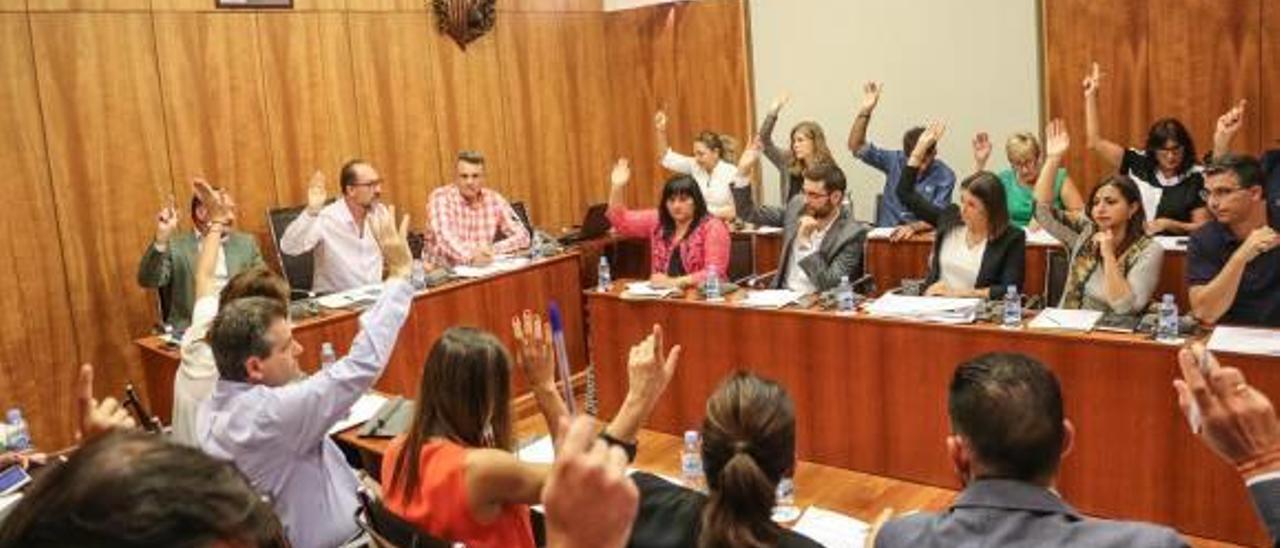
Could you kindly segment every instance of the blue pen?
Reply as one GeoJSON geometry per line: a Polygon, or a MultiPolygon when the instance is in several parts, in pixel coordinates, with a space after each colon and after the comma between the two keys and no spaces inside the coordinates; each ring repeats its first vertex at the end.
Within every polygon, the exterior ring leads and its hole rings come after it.
{"type": "Polygon", "coordinates": [[[565,344],[562,317],[557,302],[551,301],[549,312],[552,334],[552,338],[556,354],[559,376],[562,382],[565,402],[570,415],[575,415],[575,403],[570,376],[570,365],[565,344]]]}

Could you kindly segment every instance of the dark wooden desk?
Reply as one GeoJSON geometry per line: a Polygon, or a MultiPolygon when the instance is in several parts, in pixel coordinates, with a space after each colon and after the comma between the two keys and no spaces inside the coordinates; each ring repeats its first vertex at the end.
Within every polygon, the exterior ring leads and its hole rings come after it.
{"type": "MultiPolygon", "coordinates": [[[[877,291],[883,292],[900,286],[902,278],[924,278],[928,271],[933,238],[931,233],[900,242],[891,242],[885,238],[868,239],[866,250],[866,269],[875,279],[877,291]]],[[[1185,277],[1186,252],[1182,250],[1166,250],[1162,266],[1161,278],[1154,295],[1156,300],[1164,293],[1173,293],[1180,307],[1185,310],[1190,304],[1185,277]]],[[[1049,254],[1055,250],[1066,252],[1060,245],[1029,243],[1027,247],[1024,292],[1033,295],[1044,295],[1048,289],[1049,254]]]]}
{"type": "MultiPolygon", "coordinates": [[[[665,326],[668,343],[684,346],[681,366],[648,427],[673,435],[699,424],[706,398],[725,375],[741,367],[785,383],[797,404],[799,457],[805,461],[953,489],[959,487],[945,452],[947,386],[956,365],[985,352],[1006,351],[1030,354],[1054,369],[1062,385],[1068,414],[1078,433],[1074,449],[1064,462],[1058,487],[1075,506],[1090,514],[1165,523],[1199,536],[1257,545],[1267,541],[1239,477],[1189,433],[1170,382],[1177,376],[1176,348],[1131,336],[1062,334],[1031,331],[1009,331],[985,325],[945,326],[804,310],[756,310],[692,300],[626,301],[613,294],[587,294],[587,310],[592,320],[589,342],[597,372],[600,409],[616,408],[626,389],[625,350],[656,322],[665,326]]],[[[1222,362],[1242,368],[1252,384],[1267,394],[1280,394],[1280,359],[1222,354],[1222,362]]]]}
{"type": "MultiPolygon", "coordinates": [[[[539,261],[517,270],[485,278],[456,281],[417,294],[409,316],[400,332],[391,360],[376,386],[380,391],[411,396],[416,394],[422,365],[432,345],[445,330],[454,326],[475,326],[491,331],[511,349],[515,343],[510,326],[510,318],[526,309],[545,312],[551,300],[559,302],[566,327],[566,344],[575,372],[584,369],[587,363],[579,253],[572,252],[539,261]]],[[[301,320],[293,328],[295,339],[305,348],[300,360],[305,370],[314,371],[319,365],[319,350],[323,342],[331,342],[340,356],[345,354],[358,330],[358,311],[340,310],[301,320]]],[[[176,349],[168,347],[156,336],[135,340],[140,349],[147,380],[149,405],[154,413],[167,423],[171,419],[174,375],[180,359],[176,349]]],[[[524,392],[524,381],[521,375],[513,373],[514,395],[524,392]]]]}

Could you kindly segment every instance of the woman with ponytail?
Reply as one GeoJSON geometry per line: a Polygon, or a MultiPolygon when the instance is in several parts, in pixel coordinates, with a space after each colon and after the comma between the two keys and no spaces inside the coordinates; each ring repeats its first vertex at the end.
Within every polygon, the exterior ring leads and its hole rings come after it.
{"type": "Polygon", "coordinates": [[[817,547],[821,545],[802,535],[782,528],[771,520],[777,484],[795,465],[795,419],[793,402],[782,385],[744,372],[739,372],[727,377],[708,400],[702,428],[702,455],[709,493],[705,494],[679,486],[653,475],[638,473],[632,475],[640,491],[640,506],[629,545],[633,547],[817,547]]]}
{"type": "Polygon", "coordinates": [[[734,220],[735,212],[731,186],[737,172],[735,165],[738,142],[730,136],[704,130],[694,137],[693,156],[687,156],[676,152],[670,147],[666,131],[667,119],[665,112],[660,111],[655,114],[654,121],[657,137],[657,146],[663,167],[673,172],[691,176],[696,181],[712,215],[726,221],[734,220]]]}

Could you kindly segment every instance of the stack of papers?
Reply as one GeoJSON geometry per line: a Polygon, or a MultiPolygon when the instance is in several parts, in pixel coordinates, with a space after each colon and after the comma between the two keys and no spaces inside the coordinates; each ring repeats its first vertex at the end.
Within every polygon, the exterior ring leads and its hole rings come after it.
{"type": "Polygon", "coordinates": [[[873,315],[940,323],[958,324],[974,322],[982,300],[975,298],[954,298],[905,296],[889,293],[873,301],[866,311],[873,315]]]}
{"type": "Polygon", "coordinates": [[[798,300],[804,293],[786,289],[770,289],[768,290],[759,290],[749,291],[743,299],[737,302],[743,306],[757,308],[771,308],[776,309],[781,308],[798,300]]]}
{"type": "Polygon", "coordinates": [[[628,284],[622,296],[626,298],[658,299],[667,297],[676,293],[675,288],[661,288],[652,286],[649,282],[633,282],[628,284]]]}
{"type": "Polygon", "coordinates": [[[335,309],[371,304],[376,301],[382,291],[381,283],[358,287],[317,298],[313,300],[321,307],[335,309]]]}
{"type": "Polygon", "coordinates": [[[877,227],[870,230],[867,235],[867,239],[889,239],[896,227],[877,227]]]}
{"type": "Polygon", "coordinates": [[[779,234],[783,232],[783,228],[774,226],[757,226],[754,231],[757,234],[779,234]]]}
{"type": "Polygon", "coordinates": [[[351,427],[364,423],[375,416],[381,407],[387,402],[387,398],[381,395],[373,393],[369,393],[362,396],[351,408],[347,416],[333,425],[329,430],[330,435],[336,434],[351,427]]]}
{"type": "Polygon", "coordinates": [[[1087,332],[1092,330],[1103,315],[1102,311],[1073,309],[1051,308],[1046,308],[1032,321],[1027,326],[1032,329],[1040,329],[1087,332]]]}
{"type": "Polygon", "coordinates": [[[1052,234],[1050,234],[1047,230],[1041,229],[1025,231],[1027,244],[1032,245],[1056,246],[1061,244],[1052,234]]]}
{"type": "Polygon", "coordinates": [[[869,524],[839,513],[814,506],[810,506],[793,526],[792,530],[805,536],[828,548],[862,548],[869,531],[869,524]]]}
{"type": "Polygon", "coordinates": [[[478,278],[515,270],[527,265],[531,261],[526,257],[522,257],[513,256],[495,259],[491,264],[483,267],[479,267],[464,265],[457,266],[453,268],[454,275],[464,278],[478,278]]]}
{"type": "Polygon", "coordinates": [[[1154,239],[1162,248],[1168,251],[1185,251],[1187,247],[1188,237],[1184,236],[1155,236],[1154,239]]]}
{"type": "Polygon", "coordinates": [[[1208,343],[1208,349],[1212,351],[1269,356],[1280,356],[1280,330],[1219,326],[1214,329],[1208,343]]]}

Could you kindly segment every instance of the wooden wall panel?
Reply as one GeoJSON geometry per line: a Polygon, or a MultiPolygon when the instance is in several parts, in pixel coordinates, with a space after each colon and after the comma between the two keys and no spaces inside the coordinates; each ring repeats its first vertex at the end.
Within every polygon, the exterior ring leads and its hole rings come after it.
{"type": "Polygon", "coordinates": [[[628,191],[628,201],[634,206],[653,206],[657,202],[662,185],[669,174],[658,163],[659,158],[652,121],[655,111],[664,105],[669,111],[668,133],[672,146],[688,150],[693,139],[680,113],[670,110],[678,106],[675,82],[675,22],[678,9],[670,4],[655,7],[610,13],[606,17],[606,44],[610,86],[609,95],[611,118],[615,126],[614,134],[615,156],[630,158],[633,175],[628,191]]]}
{"type": "Polygon", "coordinates": [[[497,5],[498,12],[542,12],[546,13],[557,12],[601,12],[603,8],[603,0],[498,0],[497,5]]]}
{"type": "Polygon", "coordinates": [[[1280,54],[1280,3],[1272,1],[1262,1],[1261,34],[1262,38],[1260,60],[1261,71],[1260,80],[1261,95],[1260,101],[1250,106],[1250,116],[1260,116],[1259,138],[1260,152],[1270,149],[1280,148],[1280,92],[1280,54]]]}
{"type": "Polygon", "coordinates": [[[432,42],[431,84],[437,96],[434,127],[438,137],[441,171],[435,180],[429,182],[428,192],[454,180],[457,153],[462,149],[482,152],[486,159],[486,185],[510,197],[515,187],[512,178],[526,175],[514,172],[508,158],[510,146],[529,146],[525,143],[508,143],[505,137],[504,122],[510,97],[503,94],[497,34],[490,33],[471,43],[464,52],[449,38],[433,33],[427,40],[432,42]]]}
{"type": "Polygon", "coordinates": [[[508,158],[512,167],[509,199],[526,201],[535,224],[551,228],[576,224],[589,203],[607,200],[607,181],[612,145],[610,121],[608,117],[604,51],[591,45],[603,43],[604,27],[602,18],[589,15],[522,14],[510,17],[498,30],[501,70],[505,94],[509,99],[506,114],[506,139],[511,145],[508,158]]]}
{"type": "Polygon", "coordinates": [[[117,394],[126,379],[142,380],[131,338],[144,334],[153,315],[153,298],[136,284],[136,269],[140,255],[153,236],[155,208],[160,194],[169,192],[169,171],[150,14],[53,13],[30,15],[36,65],[58,227],[67,273],[72,323],[76,334],[78,358],[98,365],[99,390],[117,394]]]}
{"type": "Polygon", "coordinates": [[[1149,21],[1148,6],[1165,5],[1147,0],[1044,0],[1045,22],[1047,114],[1050,118],[1063,117],[1073,138],[1072,149],[1068,154],[1067,169],[1083,188],[1090,188],[1104,175],[1114,170],[1085,147],[1084,106],[1081,83],[1093,60],[1101,63],[1105,76],[1099,96],[1101,128],[1104,137],[1126,146],[1142,143],[1153,119],[1148,90],[1149,49],[1147,32],[1149,21]]]}
{"type": "Polygon", "coordinates": [[[26,0],[28,9],[33,12],[54,11],[68,12],[73,11],[81,11],[145,12],[151,9],[150,0],[26,0]]]}
{"type": "Polygon", "coordinates": [[[359,148],[351,58],[345,13],[261,13],[256,15],[261,39],[261,63],[265,86],[266,107],[276,193],[280,206],[305,203],[307,182],[314,171],[321,170],[326,174],[330,196],[339,193],[338,171],[344,161],[364,154],[359,148]]]}
{"type": "Polygon", "coordinates": [[[62,245],[49,178],[48,161],[27,17],[19,14],[0,14],[0,74],[8,75],[0,82],[0,143],[0,162],[9,173],[0,180],[0,190],[9,200],[0,223],[0,280],[5,280],[5,290],[0,292],[0,390],[2,408],[21,406],[36,441],[44,447],[57,447],[69,442],[73,434],[71,391],[78,363],[67,292],[62,245]]]}
{"type": "MultiPolygon", "coordinates": [[[[1259,104],[1261,28],[1258,22],[1262,0],[1234,0],[1226,10],[1223,3],[1212,0],[1175,0],[1149,3],[1150,79],[1149,88],[1152,119],[1170,116],[1178,118],[1188,127],[1200,155],[1210,148],[1217,117],[1241,99],[1246,99],[1253,105],[1259,104]]],[[[1255,114],[1245,118],[1244,124],[1234,143],[1238,149],[1254,151],[1258,149],[1260,117],[1255,114]]]]}
{"type": "Polygon", "coordinates": [[[740,150],[752,133],[750,82],[747,71],[748,56],[743,46],[745,42],[743,2],[716,0],[685,4],[678,7],[675,29],[676,96],[672,108],[679,117],[679,127],[687,133],[678,140],[682,145],[696,134],[705,129],[732,136],[738,141],[740,150]]]}
{"type": "Polygon", "coordinates": [[[425,207],[431,188],[438,184],[443,169],[437,135],[433,128],[438,107],[436,89],[431,85],[429,61],[433,58],[435,42],[424,38],[429,31],[426,13],[400,13],[351,13],[350,20],[353,66],[362,149],[386,182],[383,186],[384,199],[412,215],[412,226],[421,227],[425,221],[425,207]]]}
{"type": "Polygon", "coordinates": [[[238,225],[267,241],[266,211],[277,202],[271,160],[258,59],[258,40],[255,15],[246,13],[156,13],[154,22],[167,128],[169,138],[170,175],[181,211],[186,212],[191,195],[189,180],[198,175],[229,190],[238,206],[238,225]]]}

